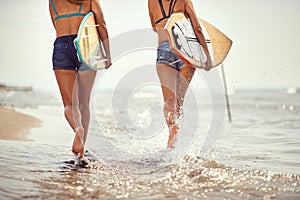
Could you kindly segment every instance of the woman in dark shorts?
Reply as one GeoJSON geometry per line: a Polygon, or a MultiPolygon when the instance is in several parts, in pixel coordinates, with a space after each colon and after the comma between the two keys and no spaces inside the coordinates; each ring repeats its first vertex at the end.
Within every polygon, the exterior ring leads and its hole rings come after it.
{"type": "Polygon", "coordinates": [[[106,68],[110,67],[111,63],[108,34],[102,11],[100,5],[99,0],[49,0],[49,8],[51,17],[56,33],[56,39],[54,43],[53,58],[52,56],[53,68],[63,101],[65,117],[75,133],[75,135],[72,147],[72,152],[79,157],[84,157],[84,145],[86,141],[90,119],[90,114],[89,105],[90,95],[94,82],[96,74],[96,71],[91,70],[78,60],[77,53],[73,43],[79,28],[79,26],[83,18],[88,12],[93,11],[95,16],[96,23],[99,24],[98,30],[100,37],[103,42],[105,52],[108,60],[106,62],[106,68]]]}
{"type": "Polygon", "coordinates": [[[192,66],[188,66],[177,57],[171,50],[169,44],[167,35],[164,29],[166,23],[171,14],[180,12],[185,14],[191,20],[195,34],[201,44],[206,52],[207,59],[206,70],[211,70],[211,60],[205,40],[191,1],[192,0],[148,0],[149,14],[153,29],[158,35],[158,43],[159,43],[157,55],[157,71],[161,84],[164,101],[164,114],[169,130],[168,148],[173,148],[177,132],[179,128],[177,120],[182,113],[181,109],[187,89],[192,78],[195,70],[192,66]]]}

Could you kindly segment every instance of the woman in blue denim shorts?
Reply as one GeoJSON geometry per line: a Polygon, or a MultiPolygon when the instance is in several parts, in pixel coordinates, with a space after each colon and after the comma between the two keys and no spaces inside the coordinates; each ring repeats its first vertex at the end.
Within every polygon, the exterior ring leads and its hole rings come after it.
{"type": "Polygon", "coordinates": [[[195,34],[206,52],[208,60],[206,64],[206,70],[211,70],[211,58],[209,54],[206,42],[192,4],[191,0],[148,0],[149,14],[153,29],[158,35],[158,44],[159,42],[157,57],[157,71],[161,84],[164,101],[164,113],[167,124],[169,128],[169,134],[168,147],[173,148],[177,133],[179,128],[177,122],[177,120],[181,114],[181,109],[188,86],[194,74],[195,68],[191,66],[188,66],[175,55],[171,50],[168,42],[168,38],[164,28],[168,18],[174,13],[185,13],[187,17],[189,17],[192,23],[195,34]]]}
{"type": "Polygon", "coordinates": [[[105,52],[107,57],[106,68],[108,68],[111,64],[108,35],[102,11],[98,0],[49,0],[49,8],[51,17],[56,33],[56,39],[54,43],[54,47],[52,60],[53,64],[53,68],[63,101],[65,117],[75,133],[75,135],[72,147],[72,152],[79,157],[84,157],[84,146],[87,136],[90,118],[89,101],[91,92],[96,74],[96,72],[87,68],[83,63],[79,62],[76,50],[72,41],[76,38],[79,26],[83,18],[88,12],[93,11],[95,16],[96,23],[99,24],[98,30],[100,37],[103,42],[105,52]]]}

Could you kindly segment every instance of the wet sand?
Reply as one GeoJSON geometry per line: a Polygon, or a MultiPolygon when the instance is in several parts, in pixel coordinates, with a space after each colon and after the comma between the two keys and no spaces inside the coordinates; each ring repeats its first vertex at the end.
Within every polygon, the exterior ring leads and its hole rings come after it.
{"type": "Polygon", "coordinates": [[[34,117],[9,109],[2,107],[0,107],[0,139],[3,140],[9,140],[26,141],[30,141],[30,139],[26,138],[26,135],[31,128],[37,127],[39,126],[41,121],[38,119],[34,117]]]}

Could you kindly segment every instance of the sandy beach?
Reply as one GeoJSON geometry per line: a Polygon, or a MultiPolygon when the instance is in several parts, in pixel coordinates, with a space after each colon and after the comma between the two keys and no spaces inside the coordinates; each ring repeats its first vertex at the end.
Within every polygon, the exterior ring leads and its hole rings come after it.
{"type": "Polygon", "coordinates": [[[3,140],[9,140],[26,141],[30,141],[30,139],[26,138],[26,135],[30,129],[39,126],[40,122],[40,120],[31,116],[18,112],[14,111],[15,110],[4,108],[4,106],[0,107],[0,139],[3,140]]]}

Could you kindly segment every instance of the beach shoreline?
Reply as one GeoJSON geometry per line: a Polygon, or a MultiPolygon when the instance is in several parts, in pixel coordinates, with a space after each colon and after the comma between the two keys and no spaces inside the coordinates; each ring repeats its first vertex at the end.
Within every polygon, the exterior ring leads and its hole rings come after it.
{"type": "Polygon", "coordinates": [[[41,120],[38,119],[34,117],[18,112],[13,109],[4,107],[6,106],[0,106],[0,140],[5,140],[26,141],[30,141],[32,140],[26,137],[26,136],[30,130],[31,129],[40,126],[41,120]]]}

